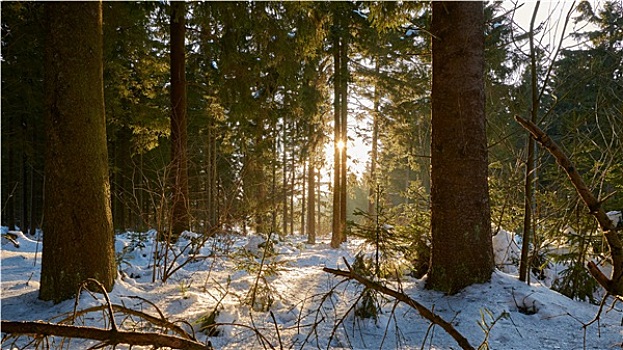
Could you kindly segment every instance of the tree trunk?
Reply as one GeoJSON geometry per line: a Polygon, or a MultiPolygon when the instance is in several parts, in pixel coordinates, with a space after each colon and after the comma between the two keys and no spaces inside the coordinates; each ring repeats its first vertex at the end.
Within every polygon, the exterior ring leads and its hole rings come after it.
{"type": "Polygon", "coordinates": [[[22,184],[21,195],[22,199],[21,202],[22,208],[21,213],[20,228],[23,233],[28,233],[30,226],[29,220],[30,218],[28,213],[29,211],[29,183],[28,178],[29,174],[28,167],[27,144],[28,136],[28,125],[23,115],[22,114],[21,129],[21,168],[21,180],[22,184]]]}
{"type": "Polygon", "coordinates": [[[347,22],[342,8],[339,3],[334,9],[333,40],[334,72],[334,169],[333,218],[331,246],[336,249],[341,243],[346,241],[346,233],[347,177],[347,105],[348,75],[348,33],[347,22]]]}
{"type": "Polygon", "coordinates": [[[305,159],[304,155],[302,160],[303,166],[301,181],[302,188],[301,191],[301,223],[299,236],[300,235],[302,236],[306,234],[306,217],[307,213],[306,209],[307,203],[306,193],[307,179],[307,171],[308,163],[305,159]]]}
{"type": "Polygon", "coordinates": [[[282,192],[283,196],[282,201],[283,210],[282,233],[283,236],[287,236],[288,232],[288,185],[287,172],[288,168],[287,163],[287,147],[286,143],[287,135],[287,128],[286,121],[284,116],[283,126],[282,143],[283,147],[282,148],[283,153],[282,154],[283,173],[282,174],[282,192]]]}
{"type": "Polygon", "coordinates": [[[102,2],[56,2],[45,4],[49,21],[45,53],[46,69],[45,73],[46,111],[45,214],[40,293],[39,298],[58,302],[73,297],[81,283],[88,278],[95,278],[108,290],[112,289],[116,275],[110,195],[103,89],[102,38],[102,2]]]}
{"type": "Polygon", "coordinates": [[[340,234],[342,242],[346,242],[347,196],[348,181],[347,170],[347,155],[348,135],[347,131],[348,99],[348,82],[349,78],[348,63],[348,38],[349,40],[348,23],[346,17],[342,14],[340,29],[341,34],[340,37],[341,41],[340,48],[340,95],[341,93],[340,104],[341,111],[340,115],[341,121],[340,125],[342,129],[341,132],[341,137],[343,144],[341,149],[340,162],[341,171],[340,180],[341,181],[340,188],[340,234]]]}
{"type": "Polygon", "coordinates": [[[316,197],[315,199],[316,184],[315,163],[314,161],[315,153],[312,149],[312,152],[310,152],[307,178],[308,182],[307,191],[308,189],[307,200],[307,227],[306,229],[308,238],[307,242],[310,244],[316,244],[316,228],[315,215],[316,197]]]}
{"type": "Polygon", "coordinates": [[[431,266],[426,287],[450,293],[454,293],[471,284],[489,281],[494,267],[491,236],[490,213],[487,178],[488,174],[488,163],[484,98],[484,19],[483,2],[433,2],[433,17],[432,21],[433,51],[431,173],[432,188],[431,193],[431,223],[432,241],[431,266]]]}
{"type": "Polygon", "coordinates": [[[294,205],[295,185],[296,177],[295,166],[296,166],[294,154],[291,159],[292,159],[291,167],[292,171],[291,170],[290,185],[290,192],[289,190],[290,196],[289,200],[290,210],[290,219],[289,217],[290,223],[290,234],[294,234],[294,218],[295,220],[294,211],[294,205]]]}
{"type": "MultiPolygon", "coordinates": [[[[529,274],[529,256],[530,244],[536,234],[533,215],[535,203],[536,170],[536,147],[535,142],[528,134],[528,151],[526,159],[526,167],[525,178],[523,238],[522,242],[519,273],[519,280],[530,283],[529,274]]],[[[536,51],[534,45],[534,26],[540,3],[536,2],[530,25],[529,34],[530,55],[531,63],[531,100],[532,104],[531,113],[531,120],[536,125],[539,106],[539,102],[537,80],[537,73],[536,51]]]]}
{"type": "Polygon", "coordinates": [[[172,110],[171,121],[171,172],[170,176],[172,196],[171,213],[171,224],[170,241],[175,242],[181,233],[190,228],[190,221],[188,191],[188,169],[187,146],[187,102],[185,68],[185,2],[171,2],[170,32],[171,36],[170,44],[171,80],[171,106],[172,110]]]}
{"type": "Polygon", "coordinates": [[[214,116],[210,114],[209,119],[207,132],[206,157],[206,189],[207,203],[206,207],[207,213],[207,230],[210,235],[218,228],[218,211],[217,188],[217,174],[216,170],[217,166],[216,161],[216,136],[214,116]]]}
{"type": "Polygon", "coordinates": [[[333,46],[334,70],[334,137],[334,164],[333,191],[332,230],[331,247],[338,248],[342,242],[341,221],[341,187],[342,183],[341,178],[341,158],[340,143],[342,142],[341,111],[341,71],[340,38],[337,32],[339,29],[338,14],[336,10],[334,13],[333,46]]]}
{"type": "MultiPolygon", "coordinates": [[[[373,119],[371,152],[370,157],[370,171],[368,205],[368,214],[372,216],[376,215],[376,209],[375,200],[378,180],[376,173],[378,153],[379,120],[379,112],[380,96],[378,83],[374,88],[373,114],[372,115],[373,119]]],[[[377,77],[379,76],[380,68],[379,58],[377,57],[375,64],[375,73],[377,77]]]]}

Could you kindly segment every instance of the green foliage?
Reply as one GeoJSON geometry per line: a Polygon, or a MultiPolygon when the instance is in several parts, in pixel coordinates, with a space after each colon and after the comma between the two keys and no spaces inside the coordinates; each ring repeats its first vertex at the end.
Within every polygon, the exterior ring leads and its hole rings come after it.
{"type": "Polygon", "coordinates": [[[378,321],[378,316],[381,311],[381,308],[377,299],[379,297],[377,291],[367,288],[365,288],[362,292],[358,303],[355,309],[355,316],[363,319],[370,318],[378,321]]]}
{"type": "Polygon", "coordinates": [[[566,267],[560,272],[560,277],[551,285],[553,289],[573,299],[597,303],[595,296],[599,286],[595,279],[590,275],[586,269],[586,263],[602,250],[601,244],[603,243],[601,239],[590,232],[595,232],[596,226],[592,219],[588,217],[588,220],[576,220],[576,226],[580,234],[570,227],[564,230],[564,245],[561,253],[551,255],[554,261],[566,267]]]}
{"type": "Polygon", "coordinates": [[[379,199],[382,195],[382,191],[379,186],[377,193],[377,205],[375,209],[376,213],[368,213],[357,209],[354,213],[355,216],[360,216],[363,218],[362,223],[351,222],[352,230],[352,235],[365,239],[366,244],[372,248],[374,252],[359,252],[358,257],[362,263],[361,268],[368,267],[375,278],[386,278],[392,276],[400,276],[407,267],[403,258],[411,243],[412,239],[412,234],[403,231],[397,232],[391,224],[392,218],[383,205],[381,205],[379,199]],[[371,266],[366,265],[368,259],[372,261],[371,266]]]}
{"type": "Polygon", "coordinates": [[[576,262],[571,262],[571,264],[564,270],[560,273],[561,279],[557,280],[552,286],[553,289],[572,299],[584,301],[589,301],[594,304],[599,303],[595,298],[595,293],[599,287],[599,286],[593,277],[587,272],[584,264],[580,264],[576,262]]]}

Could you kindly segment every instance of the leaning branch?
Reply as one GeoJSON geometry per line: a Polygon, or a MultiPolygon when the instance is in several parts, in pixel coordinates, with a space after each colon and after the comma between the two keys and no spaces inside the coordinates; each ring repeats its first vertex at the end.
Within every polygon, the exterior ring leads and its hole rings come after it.
{"type": "Polygon", "coordinates": [[[459,345],[463,349],[474,349],[466,338],[456,330],[452,324],[446,321],[416,301],[405,294],[395,290],[391,289],[357,274],[347,265],[350,269],[347,271],[337,269],[333,269],[325,267],[323,271],[349,279],[353,279],[367,287],[394,298],[405,303],[415,309],[425,318],[434,324],[438,325],[448,333],[459,345]]]}
{"type": "Polygon", "coordinates": [[[40,336],[56,336],[72,338],[90,339],[100,341],[106,346],[113,346],[119,344],[125,344],[139,346],[152,346],[156,348],[167,347],[175,349],[194,350],[204,350],[211,349],[211,345],[206,345],[189,339],[185,339],[177,336],[154,333],[134,332],[110,329],[110,330],[92,327],[67,325],[28,321],[24,322],[3,320],[0,324],[3,333],[18,334],[28,334],[40,336]]]}
{"type": "Polygon", "coordinates": [[[557,144],[544,132],[533,123],[516,115],[515,120],[531,134],[534,139],[551,153],[555,158],[560,167],[565,171],[576,190],[589,209],[590,214],[594,216],[603,232],[605,238],[610,249],[613,268],[612,277],[608,279],[592,260],[588,264],[588,269],[590,273],[596,280],[608,293],[618,296],[623,296],[623,245],[617,233],[617,229],[604,210],[601,206],[601,202],[596,198],[582,179],[574,165],[557,144]]]}

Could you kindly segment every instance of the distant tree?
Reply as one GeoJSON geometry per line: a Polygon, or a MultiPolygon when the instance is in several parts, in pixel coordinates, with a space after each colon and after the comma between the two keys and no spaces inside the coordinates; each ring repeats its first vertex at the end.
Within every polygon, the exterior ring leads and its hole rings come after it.
{"type": "Polygon", "coordinates": [[[171,85],[171,171],[170,175],[172,196],[171,211],[171,230],[169,239],[174,242],[182,232],[190,229],[190,221],[188,189],[187,120],[187,105],[185,59],[185,22],[186,10],[184,1],[171,2],[170,27],[171,41],[170,39],[171,85]]]}
{"type": "Polygon", "coordinates": [[[110,197],[102,75],[102,2],[49,2],[44,5],[48,20],[45,53],[45,122],[46,132],[44,233],[40,291],[39,298],[59,302],[74,296],[80,284],[87,278],[94,278],[103,284],[108,291],[112,289],[116,275],[110,197]]]}
{"type": "Polygon", "coordinates": [[[169,20],[165,20],[164,4],[152,2],[103,2],[104,59],[104,91],[106,112],[112,201],[113,225],[116,230],[145,230],[149,227],[159,226],[153,221],[158,211],[154,206],[156,193],[161,193],[163,169],[168,158],[168,142],[161,142],[170,129],[170,108],[163,108],[170,100],[169,96],[162,92],[162,87],[169,83],[170,73],[167,54],[168,48],[162,39],[169,20]]]}
{"type": "Polygon", "coordinates": [[[42,22],[45,16],[42,2],[15,2],[2,4],[2,92],[1,96],[2,134],[2,178],[1,182],[2,224],[12,230],[18,228],[24,232],[34,234],[34,230],[39,227],[42,215],[43,159],[44,142],[40,136],[43,132],[43,49],[44,35],[42,22]]]}
{"type": "Polygon", "coordinates": [[[333,80],[334,88],[334,155],[333,218],[331,246],[337,248],[346,238],[347,174],[347,147],[348,141],[347,132],[348,80],[349,73],[348,69],[349,31],[350,15],[347,8],[340,2],[333,6],[333,23],[331,29],[331,33],[334,74],[333,80]]]}
{"type": "Polygon", "coordinates": [[[487,182],[488,166],[484,95],[484,19],[483,2],[433,2],[432,36],[433,68],[432,93],[431,192],[431,225],[432,241],[431,264],[426,287],[450,293],[454,293],[471,284],[489,281],[494,265],[493,261],[488,186],[487,182]]]}

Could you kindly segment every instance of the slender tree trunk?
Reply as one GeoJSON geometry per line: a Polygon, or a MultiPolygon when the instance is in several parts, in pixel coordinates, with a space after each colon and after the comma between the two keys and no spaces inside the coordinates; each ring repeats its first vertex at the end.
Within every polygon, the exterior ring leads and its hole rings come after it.
{"type": "MultiPolygon", "coordinates": [[[[519,280],[529,283],[529,267],[530,257],[529,259],[530,243],[534,239],[535,232],[533,229],[533,217],[535,201],[535,188],[537,172],[536,167],[536,143],[529,134],[527,139],[528,147],[528,151],[526,162],[524,206],[523,237],[522,243],[519,274],[519,280]]],[[[531,99],[532,103],[531,114],[531,120],[536,125],[539,106],[537,79],[536,53],[534,45],[534,26],[540,3],[537,0],[533,13],[530,25],[529,34],[529,38],[531,65],[531,99]]]]}
{"type": "Polygon", "coordinates": [[[289,225],[290,223],[290,234],[294,234],[294,198],[295,190],[294,190],[296,178],[296,174],[294,170],[296,165],[295,162],[294,156],[292,156],[291,170],[290,184],[290,188],[289,192],[290,196],[289,198],[290,212],[289,225]]]}
{"type": "Polygon", "coordinates": [[[40,291],[39,298],[58,302],[73,297],[81,283],[88,278],[97,279],[108,291],[112,289],[116,275],[110,195],[103,89],[102,38],[102,2],[51,2],[45,4],[48,21],[45,55],[46,69],[45,73],[46,113],[45,216],[40,291]]]}
{"type": "Polygon", "coordinates": [[[450,293],[454,293],[471,284],[489,281],[494,267],[492,247],[488,185],[488,164],[485,111],[484,78],[484,6],[482,2],[433,2],[433,16],[431,29],[433,36],[432,126],[431,154],[432,158],[431,225],[432,240],[431,265],[427,282],[427,287],[450,293]]]}
{"type": "Polygon", "coordinates": [[[346,241],[347,194],[348,183],[347,166],[347,155],[348,135],[347,131],[348,99],[348,82],[349,78],[348,61],[348,43],[349,37],[348,24],[344,16],[340,16],[341,20],[341,25],[340,66],[341,73],[340,74],[340,92],[341,96],[340,101],[341,114],[340,112],[341,124],[341,137],[343,144],[341,151],[340,160],[341,173],[340,178],[341,183],[340,186],[340,234],[342,242],[346,241]]]}
{"type": "MultiPolygon", "coordinates": [[[[376,173],[378,153],[379,120],[379,112],[380,96],[378,84],[375,84],[373,102],[373,115],[372,140],[370,158],[370,171],[368,205],[368,214],[372,216],[376,214],[375,200],[378,181],[376,173]]],[[[376,76],[379,76],[380,68],[379,58],[377,57],[375,64],[375,70],[376,76]]]]}
{"type": "Polygon", "coordinates": [[[187,128],[187,104],[185,62],[185,2],[171,2],[170,32],[171,36],[170,45],[171,51],[170,55],[171,67],[171,104],[172,108],[171,123],[171,188],[172,192],[170,241],[175,242],[182,232],[190,229],[190,220],[188,190],[187,128]]]}
{"type": "Polygon", "coordinates": [[[286,148],[287,131],[286,122],[284,118],[282,139],[283,151],[282,158],[283,168],[282,189],[283,201],[282,199],[283,211],[283,219],[282,224],[283,236],[287,236],[288,232],[288,198],[287,163],[287,155],[286,148]]]}
{"type": "Polygon", "coordinates": [[[307,176],[307,172],[308,162],[303,158],[303,167],[301,185],[302,185],[301,198],[301,224],[300,235],[306,235],[306,219],[307,211],[306,213],[307,200],[306,196],[307,176]]]}
{"type": "Polygon", "coordinates": [[[208,226],[207,224],[208,233],[212,234],[217,228],[219,219],[218,218],[217,182],[216,145],[216,141],[214,116],[209,116],[210,120],[208,124],[207,141],[207,150],[206,173],[207,177],[206,182],[207,209],[207,214],[208,226]]]}
{"type": "Polygon", "coordinates": [[[22,146],[21,147],[21,176],[22,188],[21,192],[22,196],[21,205],[22,205],[21,216],[20,228],[22,232],[27,233],[30,228],[28,211],[29,213],[29,194],[28,196],[29,188],[29,183],[28,178],[29,174],[28,167],[28,159],[26,151],[26,145],[28,138],[27,134],[28,132],[28,127],[27,122],[22,115],[22,120],[21,137],[20,137],[22,146]]]}
{"type": "Polygon", "coordinates": [[[314,160],[315,152],[312,150],[309,157],[308,173],[307,177],[308,183],[307,190],[308,188],[307,203],[307,227],[306,229],[308,238],[307,242],[310,244],[315,244],[316,242],[315,210],[316,202],[315,194],[316,188],[315,177],[316,179],[315,168],[315,164],[314,160]]]}
{"type": "MultiPolygon", "coordinates": [[[[5,191],[7,194],[6,204],[2,203],[3,209],[3,214],[5,217],[5,222],[9,230],[15,230],[15,199],[17,191],[18,182],[15,173],[15,169],[17,169],[15,162],[15,145],[9,143],[8,148],[8,160],[6,166],[4,163],[2,168],[6,170],[7,174],[6,178],[8,179],[5,191]],[[6,205],[6,210],[4,207],[6,205]]],[[[16,134],[15,127],[15,123],[14,118],[9,118],[9,125],[4,127],[8,127],[10,136],[16,134]]]]}
{"type": "Polygon", "coordinates": [[[342,242],[341,221],[341,187],[342,183],[341,178],[342,174],[341,169],[341,157],[342,153],[340,149],[343,136],[342,137],[341,98],[341,69],[340,38],[337,32],[339,27],[337,10],[334,14],[333,50],[334,66],[334,158],[333,196],[333,207],[332,230],[331,247],[338,248],[342,242]]]}
{"type": "Polygon", "coordinates": [[[316,189],[317,216],[317,223],[316,228],[317,226],[317,232],[321,232],[322,226],[322,214],[321,187],[322,183],[321,185],[319,174],[318,176],[318,180],[316,185],[316,189]]]}

